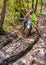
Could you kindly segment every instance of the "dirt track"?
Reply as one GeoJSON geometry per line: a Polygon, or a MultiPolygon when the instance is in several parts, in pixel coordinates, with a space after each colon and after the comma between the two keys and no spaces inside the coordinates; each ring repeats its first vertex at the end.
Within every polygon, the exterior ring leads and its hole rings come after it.
{"type": "Polygon", "coordinates": [[[40,22],[38,23],[40,24],[38,24],[41,31],[40,30],[41,37],[39,37],[36,33],[32,35],[34,36],[30,36],[29,39],[24,38],[20,37],[22,38],[19,37],[19,39],[16,35],[16,33],[3,35],[0,35],[0,65],[46,65],[46,21],[45,23],[46,19],[46,15],[45,17],[43,16],[39,18],[39,21],[42,21],[40,22]],[[40,23],[42,22],[42,24],[40,23]],[[43,23],[43,21],[44,21],[44,22],[43,23]],[[43,26],[43,24],[44,24],[44,25],[43,26]],[[30,40],[30,41],[29,42],[29,40],[30,40]]]}

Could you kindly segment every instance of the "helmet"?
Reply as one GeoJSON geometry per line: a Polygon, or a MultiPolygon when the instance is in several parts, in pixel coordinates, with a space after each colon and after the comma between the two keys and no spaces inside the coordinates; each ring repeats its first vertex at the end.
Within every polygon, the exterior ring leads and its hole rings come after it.
{"type": "Polygon", "coordinates": [[[30,12],[31,15],[33,12],[33,10],[28,11],[30,12]]]}

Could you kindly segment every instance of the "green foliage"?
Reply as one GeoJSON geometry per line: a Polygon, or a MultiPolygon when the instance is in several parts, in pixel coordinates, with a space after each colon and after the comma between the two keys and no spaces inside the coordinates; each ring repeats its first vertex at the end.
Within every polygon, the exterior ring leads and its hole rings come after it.
{"type": "Polygon", "coordinates": [[[2,9],[3,0],[0,0],[0,9],[2,9]]]}
{"type": "MultiPolygon", "coordinates": [[[[18,23],[21,24],[20,22],[19,22],[20,20],[19,19],[17,21],[15,21],[16,18],[21,18],[21,17],[23,18],[26,13],[31,9],[32,6],[32,0],[29,0],[28,3],[27,0],[20,0],[20,1],[19,0],[9,0],[7,1],[7,7],[6,7],[6,16],[5,15],[4,28],[6,31],[10,31],[15,24],[17,25],[18,23]],[[12,23],[12,25],[8,25],[12,23]],[[17,24],[15,22],[18,22],[17,24]],[[14,21],[15,21],[15,22],[14,21]]],[[[0,0],[0,12],[2,10],[3,0],[0,0]]],[[[40,9],[41,8],[41,0],[38,0],[38,9],[40,9]]],[[[37,16],[41,16],[42,15],[42,12],[36,12],[36,14],[37,16]]],[[[46,2],[44,0],[42,0],[43,1],[42,3],[42,7],[44,7],[44,3],[46,2]]],[[[36,0],[34,0],[34,6],[35,6],[36,0]]],[[[2,18],[0,17],[0,18],[2,18]]]]}
{"type": "Polygon", "coordinates": [[[36,14],[35,12],[36,16],[41,16],[42,14],[42,12],[36,12],[36,14]]]}
{"type": "Polygon", "coordinates": [[[13,28],[8,20],[7,23],[5,20],[3,27],[4,30],[8,32],[10,32],[13,28]]]}

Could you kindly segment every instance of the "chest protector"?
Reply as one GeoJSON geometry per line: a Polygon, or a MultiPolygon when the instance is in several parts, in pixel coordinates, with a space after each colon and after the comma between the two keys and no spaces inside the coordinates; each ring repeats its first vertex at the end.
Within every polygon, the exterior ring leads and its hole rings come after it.
{"type": "Polygon", "coordinates": [[[35,14],[34,13],[30,15],[30,18],[34,21],[36,22],[37,20],[37,18],[35,14]]]}

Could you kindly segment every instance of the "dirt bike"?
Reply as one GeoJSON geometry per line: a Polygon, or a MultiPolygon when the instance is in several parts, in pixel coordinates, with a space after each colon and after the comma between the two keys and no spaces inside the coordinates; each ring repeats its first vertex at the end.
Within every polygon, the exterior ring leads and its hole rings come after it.
{"type": "Polygon", "coordinates": [[[27,37],[31,34],[32,26],[30,26],[29,30],[27,27],[27,23],[24,30],[24,34],[26,38],[27,37]]]}
{"type": "Polygon", "coordinates": [[[37,24],[34,25],[36,26],[32,26],[32,24],[28,30],[27,25],[26,23],[26,26],[24,30],[24,34],[26,38],[27,37],[30,36],[32,29],[33,31],[32,27],[34,27],[35,28],[38,35],[41,36],[40,32],[39,32],[37,24]]]}

